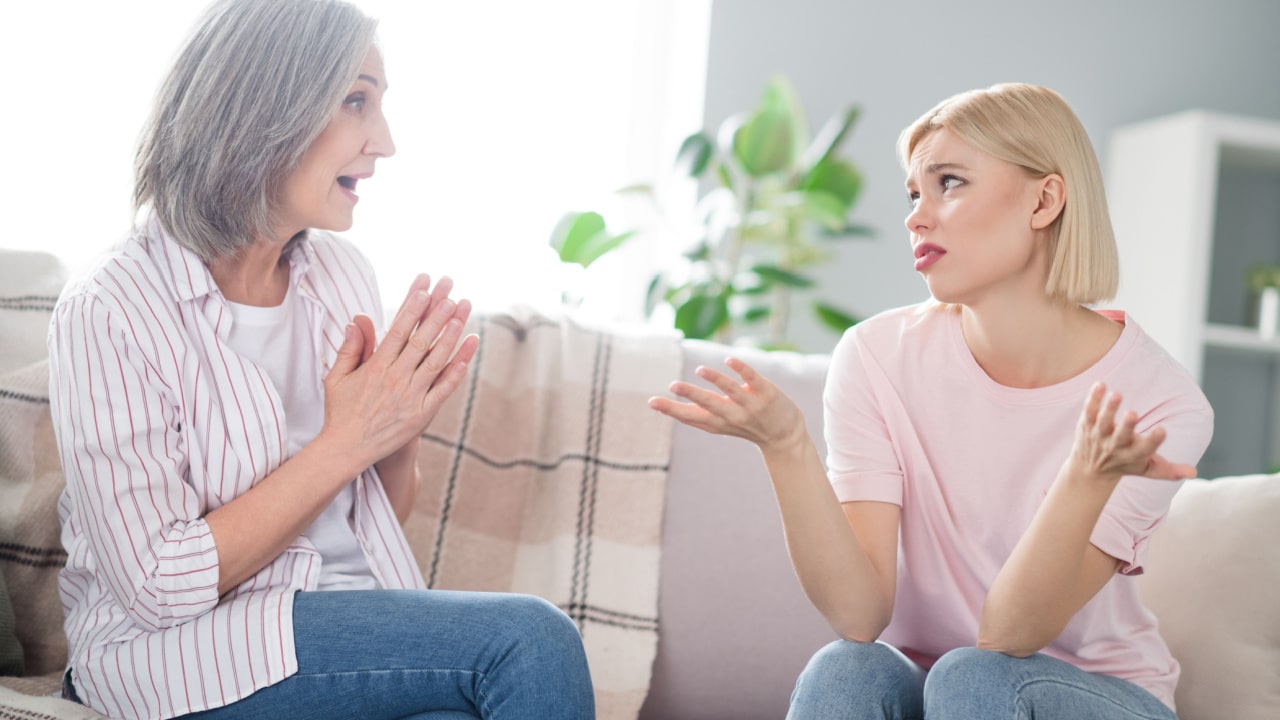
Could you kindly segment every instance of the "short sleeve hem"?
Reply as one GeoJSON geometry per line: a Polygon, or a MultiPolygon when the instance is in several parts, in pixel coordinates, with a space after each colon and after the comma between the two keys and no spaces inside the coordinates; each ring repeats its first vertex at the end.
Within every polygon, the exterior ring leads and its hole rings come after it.
{"type": "Polygon", "coordinates": [[[886,473],[851,473],[830,476],[830,481],[840,503],[858,501],[875,501],[889,503],[901,507],[903,503],[903,479],[900,474],[886,473]]]}
{"type": "Polygon", "coordinates": [[[1090,542],[1103,552],[1121,561],[1122,564],[1118,572],[1123,575],[1141,575],[1144,571],[1143,565],[1147,543],[1147,537],[1136,537],[1120,521],[1104,511],[1098,520],[1090,537],[1090,542]]]}

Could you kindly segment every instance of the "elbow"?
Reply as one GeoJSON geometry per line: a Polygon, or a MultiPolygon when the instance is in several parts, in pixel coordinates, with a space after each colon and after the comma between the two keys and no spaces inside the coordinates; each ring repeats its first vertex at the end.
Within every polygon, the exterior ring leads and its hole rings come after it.
{"type": "Polygon", "coordinates": [[[852,642],[861,643],[869,643],[877,641],[888,625],[892,617],[891,611],[878,617],[872,618],[845,618],[841,620],[831,622],[832,627],[841,639],[852,642]]]}
{"type": "Polygon", "coordinates": [[[1029,638],[1005,637],[989,633],[985,634],[980,632],[976,645],[978,649],[994,652],[1017,658],[1026,658],[1038,652],[1045,647],[1047,643],[1042,644],[1029,641],[1029,638]]]}
{"type": "Polygon", "coordinates": [[[1015,621],[996,622],[984,617],[980,623],[976,645],[980,649],[1001,653],[1012,657],[1025,658],[1037,653],[1054,640],[1061,631],[1061,627],[1054,629],[1047,626],[1043,621],[1037,622],[1032,618],[1025,618],[1023,622],[1015,621]]]}

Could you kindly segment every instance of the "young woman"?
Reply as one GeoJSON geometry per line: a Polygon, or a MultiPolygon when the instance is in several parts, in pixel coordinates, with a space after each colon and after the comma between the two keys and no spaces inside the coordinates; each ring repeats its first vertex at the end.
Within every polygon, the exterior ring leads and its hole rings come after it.
{"type": "Polygon", "coordinates": [[[848,330],[833,353],[824,398],[828,454],[825,471],[796,405],[745,363],[731,358],[725,363],[739,378],[706,367],[697,371],[717,391],[677,381],[671,391],[689,402],[654,397],[651,407],[697,428],[748,439],[758,446],[770,471],[793,564],[808,596],[842,638],[817,652],[799,679],[790,705],[792,718],[1171,718],[1178,670],[1130,576],[1140,573],[1148,540],[1163,518],[1181,479],[1191,477],[1212,433],[1212,411],[1194,381],[1124,313],[1087,307],[1113,296],[1119,274],[1098,164],[1080,122],[1057,93],[1029,84],[1005,84],[948,98],[903,131],[899,146],[911,209],[906,221],[915,263],[933,298],[920,305],[887,311],[848,330]]]}
{"type": "Polygon", "coordinates": [[[381,323],[379,294],[371,268],[355,247],[329,232],[349,229],[360,189],[395,148],[381,107],[388,80],[374,38],[375,22],[336,0],[222,0],[206,11],[162,86],[137,156],[135,198],[144,218],[130,238],[63,292],[50,330],[51,406],[68,484],[60,506],[68,562],[60,578],[70,648],[64,694],[112,717],[469,718],[592,718],[593,692],[580,637],[571,620],[544,600],[526,596],[426,590],[401,529],[416,494],[418,437],[461,380],[479,341],[461,334],[471,306],[449,298],[450,282],[418,277],[380,343],[373,332],[381,323]]]}

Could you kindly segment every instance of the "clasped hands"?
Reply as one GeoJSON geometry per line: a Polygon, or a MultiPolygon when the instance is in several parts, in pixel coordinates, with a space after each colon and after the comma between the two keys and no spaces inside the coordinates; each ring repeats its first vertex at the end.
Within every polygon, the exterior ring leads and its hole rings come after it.
{"type": "Polygon", "coordinates": [[[461,336],[472,308],[466,299],[455,302],[448,297],[453,283],[446,276],[432,289],[428,275],[416,277],[381,343],[377,343],[372,320],[359,314],[346,326],[345,338],[325,382],[325,419],[321,434],[348,449],[359,467],[367,467],[401,448],[425,429],[448,397],[459,387],[479,345],[477,335],[461,336]]]}

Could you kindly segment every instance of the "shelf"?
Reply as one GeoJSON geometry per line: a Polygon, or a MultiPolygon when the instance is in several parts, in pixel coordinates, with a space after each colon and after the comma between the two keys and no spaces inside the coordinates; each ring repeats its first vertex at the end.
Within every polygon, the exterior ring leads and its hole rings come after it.
{"type": "Polygon", "coordinates": [[[1211,347],[1280,356],[1280,334],[1266,340],[1261,336],[1256,328],[1241,326],[1218,324],[1206,324],[1204,331],[1204,344],[1211,347]]]}

